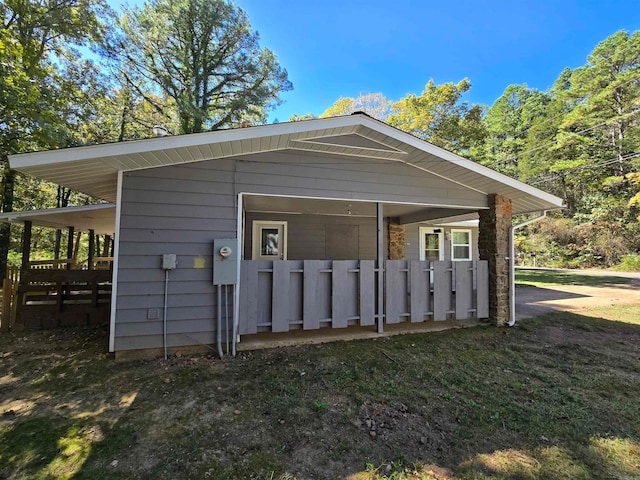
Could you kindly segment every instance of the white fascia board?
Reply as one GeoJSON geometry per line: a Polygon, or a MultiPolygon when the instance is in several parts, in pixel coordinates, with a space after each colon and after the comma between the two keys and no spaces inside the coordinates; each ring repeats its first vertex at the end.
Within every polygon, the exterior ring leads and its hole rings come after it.
{"type": "Polygon", "coordinates": [[[190,147],[225,142],[261,138],[265,137],[309,132],[310,131],[359,125],[365,116],[361,115],[349,116],[265,125],[252,127],[223,130],[194,134],[160,137],[122,142],[87,146],[12,155],[9,156],[10,165],[15,169],[52,164],[56,164],[110,157],[190,147]]]}

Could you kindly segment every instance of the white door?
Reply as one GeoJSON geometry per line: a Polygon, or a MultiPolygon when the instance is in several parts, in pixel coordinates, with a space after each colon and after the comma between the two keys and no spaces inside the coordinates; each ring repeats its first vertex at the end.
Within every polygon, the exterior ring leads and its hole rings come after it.
{"type": "Polygon", "coordinates": [[[287,260],[286,242],[287,232],[287,223],[280,221],[253,221],[252,251],[252,260],[287,260]]]}
{"type": "Polygon", "coordinates": [[[439,261],[444,260],[444,249],[443,234],[444,232],[442,228],[420,227],[420,260],[439,261]]]}

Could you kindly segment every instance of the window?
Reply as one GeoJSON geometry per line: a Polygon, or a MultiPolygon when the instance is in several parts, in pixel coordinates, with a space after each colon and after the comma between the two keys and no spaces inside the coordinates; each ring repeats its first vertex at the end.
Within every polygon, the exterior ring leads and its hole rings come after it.
{"type": "Polygon", "coordinates": [[[433,261],[444,260],[443,239],[443,230],[439,228],[420,227],[420,260],[428,260],[433,261]]]}
{"type": "Polygon", "coordinates": [[[253,260],[287,260],[287,222],[282,221],[253,221],[253,233],[252,256],[253,260]]]}
{"type": "Polygon", "coordinates": [[[451,232],[452,256],[452,260],[456,261],[465,260],[472,260],[471,247],[471,230],[456,230],[452,229],[451,232]]]}

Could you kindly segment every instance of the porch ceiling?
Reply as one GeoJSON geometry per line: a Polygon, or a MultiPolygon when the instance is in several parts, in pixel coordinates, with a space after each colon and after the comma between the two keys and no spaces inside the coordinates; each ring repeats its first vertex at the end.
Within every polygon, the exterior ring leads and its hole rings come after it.
{"type": "Polygon", "coordinates": [[[0,214],[0,222],[24,223],[26,221],[32,221],[33,225],[49,227],[59,229],[65,229],[71,226],[77,231],[83,231],[94,230],[96,234],[113,234],[115,230],[115,205],[111,204],[102,204],[98,205],[92,205],[20,212],[4,213],[0,214]]]}
{"type": "MultiPolygon", "coordinates": [[[[364,201],[323,199],[296,197],[286,197],[266,195],[245,195],[243,201],[244,209],[249,212],[291,214],[367,217],[376,218],[376,203],[364,201]]],[[[415,204],[383,203],[383,216],[388,217],[397,217],[401,223],[412,223],[454,217],[462,215],[475,214],[478,209],[471,210],[460,207],[445,207],[433,205],[415,204]]]]}
{"type": "Polygon", "coordinates": [[[12,168],[112,202],[117,201],[117,171],[127,171],[276,151],[295,150],[301,155],[305,152],[312,152],[315,156],[350,157],[403,163],[430,174],[456,183],[471,190],[485,194],[496,193],[512,198],[514,213],[519,213],[562,208],[561,199],[432,145],[363,114],[347,116],[185,135],[16,155],[10,157],[12,168]]]}

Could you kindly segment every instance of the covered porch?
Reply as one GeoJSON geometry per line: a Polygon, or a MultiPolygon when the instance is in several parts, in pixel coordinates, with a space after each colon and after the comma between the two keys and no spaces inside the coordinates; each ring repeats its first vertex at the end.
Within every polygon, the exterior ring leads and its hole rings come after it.
{"type": "Polygon", "coordinates": [[[21,246],[22,259],[20,267],[9,267],[3,283],[3,306],[0,326],[3,331],[25,329],[29,330],[57,328],[62,326],[95,325],[108,324],[111,293],[113,254],[113,236],[115,221],[115,210],[112,204],[93,205],[3,214],[0,220],[22,225],[21,246]],[[66,231],[66,244],[58,258],[32,260],[32,233],[34,225],[66,231]],[[81,242],[86,243],[86,255],[79,256],[81,242]],[[98,235],[105,235],[98,254],[97,241],[98,235]]]}
{"type": "Polygon", "coordinates": [[[242,259],[240,268],[238,330],[241,345],[287,341],[285,335],[293,333],[298,343],[305,338],[330,338],[332,330],[359,334],[401,331],[418,327],[440,329],[438,324],[449,327],[472,324],[489,317],[489,276],[487,260],[446,261],[418,254],[416,248],[406,249],[419,241],[405,237],[405,225],[428,221],[477,218],[478,207],[380,202],[349,199],[329,199],[252,194],[241,194],[242,259]]]}

